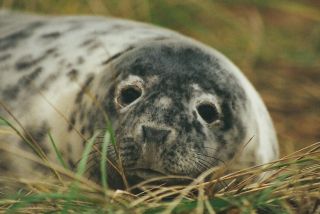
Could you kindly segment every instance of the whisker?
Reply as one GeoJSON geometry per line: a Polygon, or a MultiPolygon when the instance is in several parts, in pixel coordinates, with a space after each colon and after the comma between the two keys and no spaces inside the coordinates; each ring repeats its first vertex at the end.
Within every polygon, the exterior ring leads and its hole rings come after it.
{"type": "Polygon", "coordinates": [[[205,146],[203,147],[207,149],[211,149],[217,151],[219,150],[217,148],[207,147],[209,146],[205,146]]]}
{"type": "MultiPolygon", "coordinates": [[[[202,164],[203,168],[203,170],[206,170],[210,168],[210,165],[206,165],[208,164],[202,160],[199,159],[196,163],[198,164],[202,164]]],[[[202,172],[202,171],[201,170],[201,172],[202,172]]]]}
{"type": "Polygon", "coordinates": [[[208,161],[198,156],[195,157],[199,160],[203,162],[202,163],[206,164],[207,169],[208,168],[211,168],[212,164],[208,161]]]}
{"type": "Polygon", "coordinates": [[[218,162],[222,162],[225,166],[227,164],[222,160],[218,158],[204,154],[200,153],[195,153],[198,155],[203,156],[214,159],[215,160],[218,162]]]}

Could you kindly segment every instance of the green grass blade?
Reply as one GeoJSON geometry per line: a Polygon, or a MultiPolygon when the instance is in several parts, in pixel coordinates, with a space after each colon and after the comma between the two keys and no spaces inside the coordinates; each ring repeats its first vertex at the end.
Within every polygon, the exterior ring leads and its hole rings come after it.
{"type": "Polygon", "coordinates": [[[114,132],[112,126],[110,122],[108,122],[107,126],[107,130],[110,134],[110,140],[112,144],[113,145],[117,144],[116,143],[114,132]]]}
{"type": "Polygon", "coordinates": [[[56,145],[51,133],[49,131],[48,135],[51,143],[53,147],[56,154],[58,160],[62,166],[66,169],[68,169],[68,168],[64,160],[63,160],[61,152],[59,151],[56,145]]]}
{"type": "MultiPolygon", "coordinates": [[[[89,157],[89,155],[95,142],[96,138],[99,134],[98,132],[94,134],[92,138],[90,138],[88,142],[87,142],[83,152],[82,157],[78,165],[76,175],[80,177],[85,173],[87,164],[89,157]]],[[[79,191],[78,184],[76,181],[75,183],[71,185],[68,195],[72,197],[75,197],[80,194],[79,191]]],[[[72,200],[67,199],[64,204],[63,208],[61,212],[62,214],[66,214],[69,213],[70,209],[72,209],[72,200]]]]}
{"type": "Polygon", "coordinates": [[[0,116],[0,126],[9,126],[6,120],[4,119],[0,116]]]}
{"type": "MultiPolygon", "coordinates": [[[[51,201],[56,201],[58,202],[63,203],[63,201],[74,201],[78,200],[83,201],[88,201],[88,200],[85,196],[81,194],[76,195],[57,193],[42,193],[44,194],[29,195],[23,196],[19,196],[16,200],[18,201],[15,203],[7,209],[7,213],[17,213],[18,210],[20,210],[37,203],[47,203],[49,199],[51,201]]],[[[2,201],[0,199],[0,205],[4,205],[8,202],[2,201]]]]}
{"type": "Polygon", "coordinates": [[[106,172],[107,166],[107,152],[108,146],[110,142],[111,135],[109,131],[106,131],[103,140],[101,156],[100,170],[101,172],[101,179],[102,185],[104,189],[107,189],[107,170],[106,172]]]}
{"type": "Polygon", "coordinates": [[[41,148],[37,144],[33,142],[28,140],[13,124],[4,118],[0,116],[0,124],[4,126],[7,126],[13,129],[13,130],[23,141],[24,142],[40,157],[43,159],[45,159],[45,157],[44,153],[41,148]]]}
{"type": "Polygon", "coordinates": [[[92,149],[94,142],[95,144],[96,137],[97,137],[99,133],[95,133],[91,139],[90,138],[86,145],[81,159],[78,165],[77,170],[77,176],[82,176],[84,173],[86,169],[87,162],[89,158],[89,155],[92,149]]]}

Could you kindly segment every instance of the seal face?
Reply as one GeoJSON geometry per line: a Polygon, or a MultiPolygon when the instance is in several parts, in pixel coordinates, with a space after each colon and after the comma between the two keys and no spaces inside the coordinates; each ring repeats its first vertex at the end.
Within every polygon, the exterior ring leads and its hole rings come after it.
{"type": "MultiPolygon", "coordinates": [[[[242,140],[247,134],[244,115],[248,114],[247,105],[247,96],[237,80],[230,71],[225,70],[217,58],[191,44],[177,40],[164,40],[142,45],[129,51],[114,62],[114,70],[118,73],[118,77],[114,82],[115,93],[106,95],[106,99],[115,111],[116,130],[116,137],[123,166],[129,176],[134,175],[146,179],[150,173],[158,173],[164,175],[180,175],[194,177],[213,166],[220,164],[232,158],[241,145],[242,140]]],[[[116,161],[115,152],[110,149],[109,158],[116,161]]]]}
{"type": "MultiPolygon", "coordinates": [[[[212,167],[224,164],[238,155],[236,165],[242,167],[269,162],[278,156],[278,146],[271,120],[262,101],[248,81],[230,61],[217,51],[182,35],[160,28],[130,21],[92,17],[42,17],[2,13],[0,17],[4,24],[3,32],[0,36],[0,47],[3,51],[0,56],[1,76],[1,102],[10,109],[38,142],[52,160],[56,157],[45,134],[49,131],[58,139],[59,147],[70,166],[74,166],[81,157],[83,142],[99,129],[105,129],[106,122],[103,115],[107,114],[112,124],[116,140],[116,147],[110,145],[108,150],[110,185],[116,188],[121,187],[119,175],[114,167],[120,162],[130,184],[162,175],[177,175],[195,177],[212,167]],[[28,23],[17,24],[23,20],[28,23]]],[[[100,179],[99,155],[95,155],[89,169],[89,175],[94,179],[100,179]]],[[[31,163],[27,167],[17,164],[8,170],[25,177],[25,168],[34,169],[31,163]]],[[[0,172],[4,171],[7,158],[0,158],[0,172]]],[[[21,140],[9,138],[16,143],[15,147],[21,147],[21,140]]],[[[3,117],[8,116],[4,108],[0,112],[3,117]]],[[[1,136],[0,140],[10,139],[1,136]]]]}

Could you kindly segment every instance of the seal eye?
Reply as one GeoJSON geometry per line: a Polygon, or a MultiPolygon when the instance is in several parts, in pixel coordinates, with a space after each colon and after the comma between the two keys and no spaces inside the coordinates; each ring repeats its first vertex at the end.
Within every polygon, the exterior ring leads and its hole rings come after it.
{"type": "Polygon", "coordinates": [[[205,103],[206,104],[201,104],[197,106],[197,110],[199,114],[202,118],[203,120],[209,124],[217,120],[218,120],[219,116],[218,112],[216,108],[213,104],[205,103]]]}
{"type": "Polygon", "coordinates": [[[130,104],[140,97],[142,93],[141,89],[139,87],[132,85],[131,85],[124,88],[120,91],[120,95],[118,99],[119,103],[123,106],[126,106],[130,104]]]}

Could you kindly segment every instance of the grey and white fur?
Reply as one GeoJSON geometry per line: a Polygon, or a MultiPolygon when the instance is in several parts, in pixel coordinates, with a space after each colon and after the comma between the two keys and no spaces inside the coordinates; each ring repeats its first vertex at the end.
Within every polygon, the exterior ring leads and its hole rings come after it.
{"type": "MultiPolygon", "coordinates": [[[[195,177],[211,167],[221,165],[239,155],[233,164],[234,167],[244,167],[266,163],[278,158],[278,145],[273,125],[266,107],[254,88],[236,66],[218,51],[199,42],[175,32],[151,25],[121,19],[83,16],[69,16],[55,17],[20,14],[4,11],[0,12],[0,98],[1,102],[0,115],[10,120],[19,128],[7,111],[9,109],[25,129],[18,129],[28,138],[33,138],[52,161],[56,161],[56,155],[47,136],[50,131],[66,161],[71,167],[75,167],[81,156],[86,140],[99,130],[104,130],[106,126],[105,113],[110,118],[114,132],[119,154],[124,171],[130,184],[160,175],[178,175],[195,177]]],[[[36,164],[26,161],[7,151],[18,148],[26,151],[30,151],[20,137],[4,131],[0,136],[0,146],[8,149],[0,151],[0,174],[27,177],[44,174],[43,170],[36,164]]],[[[89,175],[94,179],[99,177],[99,154],[90,162],[89,175]]],[[[116,188],[120,187],[117,172],[109,165],[110,185],[116,188]]],[[[117,166],[119,161],[114,146],[109,146],[108,159],[117,166]]]]}

